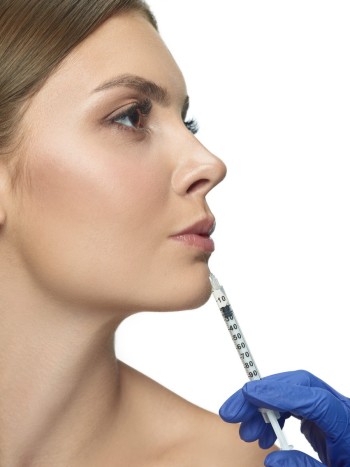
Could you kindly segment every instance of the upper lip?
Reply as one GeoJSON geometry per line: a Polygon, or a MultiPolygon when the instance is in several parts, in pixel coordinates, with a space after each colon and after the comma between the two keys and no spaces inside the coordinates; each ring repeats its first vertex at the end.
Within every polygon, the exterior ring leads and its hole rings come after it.
{"type": "Polygon", "coordinates": [[[174,236],[178,236],[188,234],[193,234],[205,236],[209,236],[214,232],[215,228],[215,219],[211,217],[207,217],[205,218],[200,220],[173,235],[174,236]]]}

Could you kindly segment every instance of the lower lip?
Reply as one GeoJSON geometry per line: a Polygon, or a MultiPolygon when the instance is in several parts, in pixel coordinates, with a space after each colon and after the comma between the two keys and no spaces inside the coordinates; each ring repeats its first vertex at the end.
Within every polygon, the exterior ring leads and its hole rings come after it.
{"type": "Polygon", "coordinates": [[[213,240],[209,237],[203,236],[196,234],[182,234],[180,235],[172,236],[173,239],[182,242],[187,245],[190,246],[195,247],[202,250],[203,251],[212,253],[213,252],[215,248],[213,240]]]}

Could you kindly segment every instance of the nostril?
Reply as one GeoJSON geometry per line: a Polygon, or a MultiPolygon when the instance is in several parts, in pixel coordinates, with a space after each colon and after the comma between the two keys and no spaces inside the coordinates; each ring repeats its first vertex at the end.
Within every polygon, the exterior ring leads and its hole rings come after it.
{"type": "Polygon", "coordinates": [[[189,188],[188,188],[186,192],[189,194],[190,193],[192,193],[200,189],[204,186],[206,186],[209,182],[209,180],[207,179],[200,179],[191,184],[189,188]]]}

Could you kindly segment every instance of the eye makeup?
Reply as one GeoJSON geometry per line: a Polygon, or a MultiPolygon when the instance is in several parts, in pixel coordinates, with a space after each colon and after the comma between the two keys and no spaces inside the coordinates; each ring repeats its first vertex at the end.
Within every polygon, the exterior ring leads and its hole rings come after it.
{"type": "Polygon", "coordinates": [[[108,118],[108,122],[119,127],[119,128],[123,130],[138,131],[147,129],[147,122],[152,109],[152,103],[150,99],[146,98],[143,101],[135,102],[120,111],[116,114],[114,114],[108,118]]]}
{"type": "MultiPolygon", "coordinates": [[[[112,114],[107,120],[111,125],[116,125],[120,130],[139,131],[148,131],[147,125],[152,109],[152,101],[148,98],[144,99],[126,106],[116,114],[112,114]]],[[[191,133],[196,134],[199,128],[196,120],[192,119],[190,120],[183,120],[185,126],[191,133]]]]}

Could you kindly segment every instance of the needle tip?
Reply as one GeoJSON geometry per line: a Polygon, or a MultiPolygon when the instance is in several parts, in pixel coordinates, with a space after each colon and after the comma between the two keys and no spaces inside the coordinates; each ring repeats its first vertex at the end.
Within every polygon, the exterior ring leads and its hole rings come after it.
{"type": "Polygon", "coordinates": [[[209,279],[211,283],[213,289],[217,289],[221,287],[220,286],[219,282],[215,276],[210,272],[209,277],[209,279]]]}

